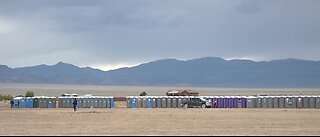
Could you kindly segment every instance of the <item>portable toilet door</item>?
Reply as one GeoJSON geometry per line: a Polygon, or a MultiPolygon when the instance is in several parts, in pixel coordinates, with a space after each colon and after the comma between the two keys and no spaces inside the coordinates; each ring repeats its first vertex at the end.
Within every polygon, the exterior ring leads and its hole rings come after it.
{"type": "Polygon", "coordinates": [[[258,108],[262,108],[262,98],[261,97],[257,97],[256,103],[255,107],[258,108]]]}
{"type": "Polygon", "coordinates": [[[26,102],[25,104],[25,98],[21,98],[23,99],[19,99],[19,108],[26,108],[26,104],[25,106],[26,102]]]}
{"type": "Polygon", "coordinates": [[[137,97],[137,108],[141,108],[142,106],[142,98],[141,97],[137,97]]]}
{"type": "Polygon", "coordinates": [[[279,108],[285,108],[285,103],[286,101],[284,96],[280,96],[278,97],[279,103],[278,101],[279,108]]]}
{"type": "Polygon", "coordinates": [[[242,108],[247,108],[247,98],[244,96],[241,97],[242,103],[242,108]]]}
{"type": "Polygon", "coordinates": [[[268,98],[266,97],[262,97],[262,105],[261,103],[262,108],[267,108],[268,106],[268,98]]]}
{"type": "Polygon", "coordinates": [[[292,99],[292,108],[297,108],[297,99],[298,97],[297,96],[293,96],[292,99]]]}
{"type": "Polygon", "coordinates": [[[162,99],[161,104],[162,102],[161,107],[163,108],[167,108],[167,97],[163,97],[162,96],[161,101],[162,99]]]}
{"type": "Polygon", "coordinates": [[[54,106],[54,104],[52,99],[48,98],[46,98],[48,105],[47,103],[48,108],[54,108],[53,104],[54,106]]]}
{"type": "Polygon", "coordinates": [[[78,96],[77,101],[78,101],[77,108],[82,108],[83,106],[83,98],[79,97],[78,96]]]}
{"type": "Polygon", "coordinates": [[[158,96],[157,98],[156,96],[156,108],[161,108],[162,106],[162,98],[158,96]]]}
{"type": "Polygon", "coordinates": [[[33,107],[35,108],[39,108],[39,99],[37,98],[33,98],[33,107]]]}
{"type": "Polygon", "coordinates": [[[182,108],[182,97],[178,97],[180,98],[177,98],[177,106],[178,108],[182,108]]]}
{"type": "Polygon", "coordinates": [[[237,105],[233,107],[236,108],[242,108],[243,104],[242,100],[243,101],[241,98],[242,97],[236,97],[234,100],[234,104],[237,105]]]}
{"type": "Polygon", "coordinates": [[[45,107],[46,105],[44,103],[44,99],[45,98],[41,97],[39,99],[39,108],[47,108],[45,107]]]}
{"type": "Polygon", "coordinates": [[[315,103],[317,104],[315,104],[317,109],[320,109],[320,97],[318,96],[317,95],[315,103]]]}
{"type": "Polygon", "coordinates": [[[100,98],[96,97],[94,99],[94,108],[98,108],[100,106],[98,105],[99,103],[98,104],[99,99],[100,98]]]}
{"type": "Polygon", "coordinates": [[[272,101],[274,101],[274,97],[273,96],[269,96],[267,99],[267,108],[274,108],[274,105],[273,107],[274,102],[272,101]]]}
{"type": "Polygon", "coordinates": [[[254,97],[247,97],[246,100],[247,104],[246,108],[254,108],[254,97]]]}
{"type": "Polygon", "coordinates": [[[127,108],[131,108],[131,103],[132,105],[131,101],[131,97],[127,96],[124,98],[126,98],[127,106],[127,108]]]}
{"type": "Polygon", "coordinates": [[[107,108],[111,108],[111,97],[107,97],[106,102],[106,104],[107,108]]]}
{"type": "Polygon", "coordinates": [[[309,108],[309,98],[307,96],[303,96],[302,98],[303,102],[303,108],[309,108]]]}
{"type": "Polygon", "coordinates": [[[224,99],[224,108],[229,108],[229,96],[226,96],[224,99]]]}
{"type": "Polygon", "coordinates": [[[131,97],[131,108],[137,108],[137,98],[135,97],[131,97]]]}
{"type": "Polygon", "coordinates": [[[171,96],[171,100],[172,108],[177,108],[177,98],[173,96],[172,98],[171,96]]]}
{"type": "Polygon", "coordinates": [[[294,104],[293,100],[293,97],[291,96],[289,96],[285,98],[285,108],[293,108],[293,102],[294,104]]]}
{"type": "Polygon", "coordinates": [[[99,97],[98,100],[98,108],[102,108],[102,97],[99,97]]]}
{"type": "Polygon", "coordinates": [[[145,95],[142,99],[142,108],[147,108],[147,101],[148,101],[145,95]]]}
{"type": "Polygon", "coordinates": [[[157,108],[157,104],[156,99],[158,97],[152,97],[152,106],[153,108],[157,108]]]}
{"type": "Polygon", "coordinates": [[[171,99],[169,96],[167,99],[167,108],[172,108],[172,104],[171,99]]]}
{"type": "Polygon", "coordinates": [[[20,97],[19,99],[15,98],[14,99],[14,103],[13,107],[15,108],[19,108],[19,103],[20,97]]]}
{"type": "Polygon", "coordinates": [[[146,98],[147,104],[147,108],[152,108],[153,106],[152,99],[153,98],[150,97],[146,98]]]}
{"type": "Polygon", "coordinates": [[[279,97],[277,96],[273,96],[273,108],[279,108],[279,97]]]}
{"type": "Polygon", "coordinates": [[[316,104],[315,106],[316,103],[316,100],[314,96],[310,96],[309,99],[309,108],[315,108],[316,104]]]}
{"type": "Polygon", "coordinates": [[[110,97],[111,108],[115,108],[115,102],[114,97],[110,97]]]}
{"type": "Polygon", "coordinates": [[[301,109],[302,107],[303,109],[303,97],[299,96],[299,98],[298,96],[296,101],[297,101],[296,105],[297,103],[297,108],[301,109]]]}
{"type": "Polygon", "coordinates": [[[31,97],[27,97],[26,99],[25,97],[25,108],[33,108],[33,99],[31,97]]]}

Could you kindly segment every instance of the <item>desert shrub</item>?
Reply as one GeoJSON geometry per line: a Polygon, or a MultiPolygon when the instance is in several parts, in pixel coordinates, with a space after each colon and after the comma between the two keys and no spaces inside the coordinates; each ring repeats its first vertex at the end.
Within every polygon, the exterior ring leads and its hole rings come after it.
{"type": "Polygon", "coordinates": [[[13,98],[13,96],[9,95],[0,95],[0,101],[12,100],[13,98]]]}
{"type": "Polygon", "coordinates": [[[25,93],[25,97],[34,97],[34,92],[30,91],[27,91],[26,95],[25,93]]]}

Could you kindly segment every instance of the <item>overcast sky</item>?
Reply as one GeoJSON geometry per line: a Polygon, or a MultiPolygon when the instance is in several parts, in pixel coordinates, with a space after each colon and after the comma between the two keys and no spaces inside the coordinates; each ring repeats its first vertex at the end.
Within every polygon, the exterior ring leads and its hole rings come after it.
{"type": "Polygon", "coordinates": [[[16,67],[46,64],[51,65],[61,61],[84,67],[89,66],[106,70],[126,66],[130,66],[160,59],[172,58],[184,60],[209,56],[220,57],[227,59],[240,58],[251,59],[256,61],[277,59],[294,58],[313,60],[320,60],[320,0],[98,0],[0,0],[0,64],[16,67]]]}

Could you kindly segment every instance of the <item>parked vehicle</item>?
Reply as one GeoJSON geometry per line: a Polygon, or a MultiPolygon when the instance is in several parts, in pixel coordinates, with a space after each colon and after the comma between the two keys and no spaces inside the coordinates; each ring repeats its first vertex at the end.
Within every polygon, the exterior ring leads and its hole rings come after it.
{"type": "Polygon", "coordinates": [[[198,108],[196,107],[200,108],[198,107],[205,108],[210,108],[212,107],[212,103],[208,101],[210,100],[203,98],[191,98],[190,100],[183,102],[182,103],[183,107],[186,108],[196,108],[194,107],[198,108]]]}

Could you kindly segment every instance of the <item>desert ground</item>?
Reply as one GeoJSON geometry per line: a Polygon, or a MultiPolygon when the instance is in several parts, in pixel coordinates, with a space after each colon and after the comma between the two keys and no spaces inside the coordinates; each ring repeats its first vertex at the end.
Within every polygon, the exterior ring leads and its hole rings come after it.
{"type": "MultiPolygon", "coordinates": [[[[0,102],[0,135],[320,135],[320,109],[209,109],[155,108],[151,108],[129,109],[131,108],[79,109],[76,113],[70,108],[39,109],[41,108],[31,109],[11,109],[8,102],[0,102]]],[[[297,95],[301,94],[308,95],[320,95],[320,89],[302,89],[297,88],[291,89],[277,89],[235,88],[224,88],[168,87],[108,86],[66,85],[36,84],[0,84],[0,94],[20,95],[24,95],[29,90],[34,91],[36,96],[59,96],[63,93],[91,94],[95,95],[116,96],[130,96],[139,95],[140,91],[145,91],[150,95],[165,95],[166,91],[173,89],[191,89],[199,92],[199,95],[280,95],[297,95]]]]}
{"type": "Polygon", "coordinates": [[[188,109],[173,108],[167,109],[163,108],[155,109],[157,108],[132,109],[128,108],[100,109],[80,109],[74,113],[72,109],[67,108],[63,109],[59,108],[51,109],[11,109],[8,104],[2,102],[0,106],[0,135],[320,135],[320,109],[202,109],[198,108],[188,109]]]}

